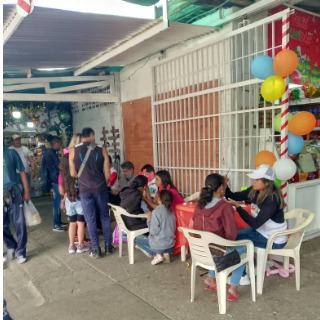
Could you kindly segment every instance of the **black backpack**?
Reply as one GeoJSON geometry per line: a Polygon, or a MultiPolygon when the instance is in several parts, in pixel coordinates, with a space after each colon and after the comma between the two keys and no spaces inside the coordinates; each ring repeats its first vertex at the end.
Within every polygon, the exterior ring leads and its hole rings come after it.
{"type": "Polygon", "coordinates": [[[43,155],[41,167],[40,172],[41,179],[40,183],[42,193],[46,193],[50,192],[51,187],[51,183],[50,174],[47,168],[45,158],[45,153],[43,153],[43,155]]]}

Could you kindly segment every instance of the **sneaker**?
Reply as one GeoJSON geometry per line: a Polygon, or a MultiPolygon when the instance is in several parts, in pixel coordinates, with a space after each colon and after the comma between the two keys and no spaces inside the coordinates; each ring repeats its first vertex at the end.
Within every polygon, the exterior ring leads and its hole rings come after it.
{"type": "Polygon", "coordinates": [[[8,262],[14,259],[15,257],[15,249],[7,249],[7,252],[5,256],[6,256],[6,261],[8,262]]]}
{"type": "Polygon", "coordinates": [[[97,258],[101,258],[101,251],[100,247],[97,249],[91,249],[90,252],[89,256],[92,258],[99,259],[97,258]]]}
{"type": "Polygon", "coordinates": [[[73,246],[69,246],[68,249],[69,254],[74,254],[76,251],[74,244],[73,246]]]}
{"type": "Polygon", "coordinates": [[[90,250],[90,247],[86,246],[88,245],[83,244],[82,246],[78,244],[77,247],[77,251],[75,252],[79,253],[83,253],[86,252],[90,250]]]}
{"type": "MultiPolygon", "coordinates": [[[[248,285],[252,284],[251,283],[250,279],[247,273],[246,275],[241,277],[240,280],[240,281],[239,285],[243,286],[248,285]]],[[[227,284],[230,285],[231,279],[231,277],[228,277],[227,280],[227,284]]]]}
{"type": "Polygon", "coordinates": [[[65,232],[66,230],[62,227],[58,225],[55,225],[52,230],[56,232],[65,232]]]}
{"type": "Polygon", "coordinates": [[[139,249],[142,253],[143,253],[149,258],[153,258],[153,256],[143,249],[136,245],[135,248],[139,249]]]}
{"type": "Polygon", "coordinates": [[[152,265],[156,265],[164,261],[164,259],[162,255],[161,254],[157,254],[151,262],[152,265]]]}
{"type": "Polygon", "coordinates": [[[171,262],[170,259],[170,254],[168,253],[164,253],[163,256],[163,263],[170,263],[171,262]]]}
{"type": "Polygon", "coordinates": [[[27,259],[25,258],[27,257],[21,256],[17,256],[17,261],[20,265],[21,264],[25,263],[27,259]]]}
{"type": "Polygon", "coordinates": [[[69,225],[69,223],[67,223],[61,222],[60,225],[61,228],[67,228],[69,225]]]}
{"type": "Polygon", "coordinates": [[[79,236],[75,236],[74,243],[76,245],[78,245],[79,244],[78,237],[79,236]]]}
{"type": "Polygon", "coordinates": [[[111,245],[106,245],[105,248],[105,253],[106,255],[113,254],[115,250],[115,248],[111,245]]]}

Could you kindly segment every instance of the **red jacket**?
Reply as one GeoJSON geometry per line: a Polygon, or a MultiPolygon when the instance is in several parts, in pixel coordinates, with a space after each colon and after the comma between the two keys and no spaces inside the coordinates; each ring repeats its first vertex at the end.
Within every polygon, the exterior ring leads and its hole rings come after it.
{"type": "Polygon", "coordinates": [[[234,211],[232,205],[221,199],[214,207],[206,209],[204,208],[200,208],[197,206],[194,212],[193,219],[194,223],[193,228],[196,230],[200,230],[212,232],[221,237],[230,240],[235,240],[237,236],[238,232],[236,224],[234,215],[234,211]]]}

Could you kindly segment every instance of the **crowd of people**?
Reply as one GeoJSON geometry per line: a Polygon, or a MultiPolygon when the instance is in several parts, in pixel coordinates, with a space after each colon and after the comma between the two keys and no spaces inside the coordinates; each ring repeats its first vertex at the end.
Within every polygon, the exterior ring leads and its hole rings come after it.
{"type": "MultiPolygon", "coordinates": [[[[99,229],[103,233],[104,253],[108,255],[114,252],[108,202],[120,206],[133,215],[145,214],[142,218],[123,217],[124,221],[129,231],[148,227],[149,233],[135,238],[135,246],[152,259],[151,265],[169,262],[175,243],[176,221],[175,209],[177,205],[184,203],[183,198],[174,184],[168,171],[164,170],[155,171],[152,165],[146,163],[136,175],[132,161],[126,161],[121,164],[122,175],[119,179],[117,173],[112,167],[112,160],[105,147],[95,144],[95,132],[90,128],[84,128],[81,134],[75,135],[60,160],[61,139],[51,135],[49,141],[51,148],[45,152],[42,165],[47,169],[53,195],[53,232],[65,232],[68,225],[69,241],[68,250],[69,254],[89,252],[91,258],[100,258],[102,254],[99,238],[99,229]],[[61,209],[65,210],[68,218],[68,223],[61,222],[61,209]],[[86,239],[86,228],[90,239],[86,239]]],[[[193,215],[194,229],[208,231],[230,240],[250,239],[256,247],[265,247],[271,234],[277,231],[284,231],[287,227],[284,217],[284,205],[281,192],[274,182],[276,177],[273,168],[267,165],[262,165],[247,176],[252,179],[252,186],[242,192],[231,192],[229,178],[215,173],[207,175],[193,215]],[[238,230],[236,225],[233,207],[243,219],[250,227],[238,230]],[[251,206],[251,213],[246,212],[241,206],[242,201],[250,202],[251,206]]],[[[3,234],[7,249],[7,260],[16,257],[20,264],[26,261],[27,232],[23,212],[23,202],[30,199],[28,180],[34,171],[34,163],[29,157],[28,151],[20,149],[19,136],[13,135],[13,148],[4,149],[3,171],[4,175],[3,185],[4,193],[4,223],[3,234]],[[15,227],[16,239],[12,236],[10,229],[10,216],[15,227]]],[[[246,276],[244,264],[233,272],[229,280],[228,301],[236,301],[239,297],[238,287],[246,276]]],[[[205,290],[216,291],[215,272],[210,271],[205,281],[205,290]]],[[[274,248],[283,248],[288,239],[284,236],[275,239],[274,248]]],[[[246,246],[235,247],[241,256],[246,250],[246,246]]],[[[230,251],[227,247],[226,254],[230,251]]]]}

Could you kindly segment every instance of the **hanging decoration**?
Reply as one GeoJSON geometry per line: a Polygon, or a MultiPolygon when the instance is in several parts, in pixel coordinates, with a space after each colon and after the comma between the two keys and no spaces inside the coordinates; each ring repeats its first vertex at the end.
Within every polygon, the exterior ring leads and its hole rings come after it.
{"type": "Polygon", "coordinates": [[[316,88],[312,83],[308,83],[301,89],[303,89],[305,97],[308,98],[316,98],[320,97],[320,88],[316,88]]]}
{"type": "Polygon", "coordinates": [[[289,100],[293,101],[298,100],[300,100],[300,90],[297,88],[296,88],[292,90],[291,91],[289,95],[289,100]]]}

